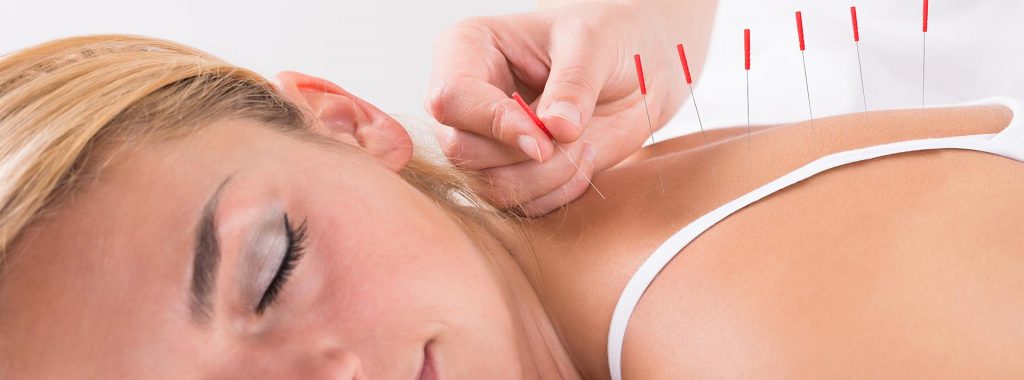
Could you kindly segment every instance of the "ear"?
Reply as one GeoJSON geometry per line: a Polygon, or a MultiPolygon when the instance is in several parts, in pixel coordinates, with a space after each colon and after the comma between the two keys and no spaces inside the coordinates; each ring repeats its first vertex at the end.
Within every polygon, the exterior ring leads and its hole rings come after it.
{"type": "Polygon", "coordinates": [[[331,137],[341,142],[360,147],[370,154],[380,159],[392,170],[397,172],[405,166],[412,156],[413,144],[407,131],[394,119],[367,102],[349,93],[330,81],[295,72],[285,71],[276,75],[273,81],[278,90],[289,100],[303,108],[319,121],[318,125],[312,126],[314,131],[331,137]]]}

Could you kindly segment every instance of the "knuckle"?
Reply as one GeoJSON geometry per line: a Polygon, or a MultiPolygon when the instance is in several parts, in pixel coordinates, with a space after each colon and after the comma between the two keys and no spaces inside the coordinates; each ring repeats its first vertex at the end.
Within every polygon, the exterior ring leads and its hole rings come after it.
{"type": "Polygon", "coordinates": [[[453,165],[462,169],[471,170],[476,170],[483,169],[483,162],[474,159],[473,155],[468,152],[479,151],[483,148],[471,146],[477,143],[462,133],[449,127],[444,127],[450,129],[450,132],[439,132],[437,139],[441,151],[449,161],[453,165]]]}
{"type": "Polygon", "coordinates": [[[576,175],[566,184],[565,188],[566,196],[561,203],[566,204],[582,196],[587,190],[589,186],[589,182],[581,175],[576,175]]]}
{"type": "Polygon", "coordinates": [[[456,166],[462,168],[467,168],[466,164],[467,164],[464,153],[464,150],[462,146],[458,144],[451,142],[442,146],[442,151],[451,163],[456,166]]]}
{"type": "Polygon", "coordinates": [[[453,101],[453,87],[451,83],[447,82],[443,82],[432,89],[428,97],[427,108],[432,117],[440,123],[445,124],[447,120],[446,113],[448,104],[453,101]]]}
{"type": "Polygon", "coordinates": [[[458,157],[462,149],[458,143],[455,131],[452,127],[441,125],[439,125],[434,128],[434,134],[439,145],[440,150],[448,157],[451,158],[458,157]]]}

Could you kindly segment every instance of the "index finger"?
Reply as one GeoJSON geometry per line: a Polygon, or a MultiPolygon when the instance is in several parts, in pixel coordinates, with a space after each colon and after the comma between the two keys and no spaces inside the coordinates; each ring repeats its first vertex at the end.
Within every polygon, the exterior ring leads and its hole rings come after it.
{"type": "Polygon", "coordinates": [[[554,153],[554,148],[550,139],[500,86],[511,88],[514,84],[512,78],[503,78],[502,75],[512,76],[511,72],[497,74],[495,66],[508,64],[504,56],[481,60],[481,56],[488,54],[499,54],[490,39],[481,40],[480,33],[468,33],[457,30],[445,34],[435,45],[435,62],[431,76],[432,86],[427,105],[428,111],[439,123],[492,139],[515,148],[540,161],[544,161],[554,153]]]}

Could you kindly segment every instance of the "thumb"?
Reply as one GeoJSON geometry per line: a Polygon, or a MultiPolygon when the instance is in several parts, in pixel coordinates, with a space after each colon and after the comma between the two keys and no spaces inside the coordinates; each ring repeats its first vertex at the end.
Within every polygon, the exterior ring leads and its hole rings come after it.
{"type": "Polygon", "coordinates": [[[578,45],[579,38],[574,42],[563,44],[555,43],[551,51],[552,67],[538,105],[538,116],[545,124],[556,141],[563,143],[569,143],[577,140],[582,134],[583,128],[592,116],[601,91],[611,70],[612,62],[607,62],[607,58],[599,56],[596,51],[578,45]]]}

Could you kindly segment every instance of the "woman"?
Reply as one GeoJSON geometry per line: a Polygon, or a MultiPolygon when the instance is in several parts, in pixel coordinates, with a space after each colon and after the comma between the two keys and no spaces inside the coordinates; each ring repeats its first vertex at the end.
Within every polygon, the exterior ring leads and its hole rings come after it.
{"type": "MultiPolygon", "coordinates": [[[[415,157],[408,135],[392,118],[328,81],[296,73],[279,74],[276,89],[255,74],[175,43],[123,35],[60,39],[0,59],[0,221],[0,338],[0,378],[116,377],[121,378],[609,378],[609,326],[624,286],[649,253],[677,230],[714,209],[827,153],[920,138],[987,134],[1024,129],[1007,108],[996,105],[850,115],[759,130],[750,140],[720,136],[707,147],[685,136],[593,178],[608,200],[589,192],[563,210],[535,220],[520,220],[494,210],[471,191],[471,176],[415,157]]],[[[622,353],[622,374],[629,378],[886,376],[1006,377],[1024,370],[1017,359],[1024,350],[1023,279],[1024,172],[1019,163],[996,155],[936,149],[839,167],[746,207],[703,233],[660,273],[632,314],[622,353]]],[[[587,172],[594,163],[591,149],[571,150],[587,172]]],[[[570,186],[588,186],[579,175],[570,186]]]]}

